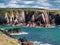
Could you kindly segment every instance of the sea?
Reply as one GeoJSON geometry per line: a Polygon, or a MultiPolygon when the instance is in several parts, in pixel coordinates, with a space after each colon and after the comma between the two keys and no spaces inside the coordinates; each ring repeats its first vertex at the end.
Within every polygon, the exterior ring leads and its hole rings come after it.
{"type": "Polygon", "coordinates": [[[37,45],[60,45],[60,26],[52,26],[48,28],[40,27],[32,27],[20,26],[0,26],[0,28],[4,28],[6,30],[13,28],[21,28],[22,31],[27,33],[28,34],[23,34],[15,35],[17,34],[13,35],[11,35],[17,38],[27,37],[26,38],[26,39],[32,42],[33,42],[35,43],[33,44],[38,43],[37,45]]]}

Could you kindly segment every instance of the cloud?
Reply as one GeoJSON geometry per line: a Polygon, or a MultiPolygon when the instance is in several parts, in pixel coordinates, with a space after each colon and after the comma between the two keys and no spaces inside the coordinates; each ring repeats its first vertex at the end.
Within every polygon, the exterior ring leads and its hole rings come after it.
{"type": "Polygon", "coordinates": [[[35,8],[44,8],[36,5],[31,7],[35,8]]]}
{"type": "Polygon", "coordinates": [[[10,1],[9,2],[6,6],[6,7],[11,8],[17,8],[21,6],[17,4],[20,0],[12,0],[10,1]]]}
{"type": "Polygon", "coordinates": [[[50,9],[50,7],[39,6],[35,5],[37,6],[31,6],[34,8],[39,8],[46,9],[50,9]]]}
{"type": "Polygon", "coordinates": [[[56,1],[52,1],[55,2],[60,2],[60,0],[54,0],[56,1]]]}
{"type": "Polygon", "coordinates": [[[35,2],[33,1],[23,1],[24,4],[33,4],[35,2]]]}
{"type": "Polygon", "coordinates": [[[12,0],[8,3],[17,3],[21,0],[12,0]]]}
{"type": "Polygon", "coordinates": [[[0,0],[0,8],[8,8],[6,7],[13,8],[11,7],[16,8],[38,8],[51,9],[60,9],[60,0],[0,0]]]}
{"type": "Polygon", "coordinates": [[[5,3],[0,3],[0,8],[4,8],[7,7],[3,4],[5,3]]]}
{"type": "Polygon", "coordinates": [[[42,0],[37,0],[37,4],[41,5],[42,6],[52,6],[49,2],[48,4],[48,0],[40,1],[42,0]]]}
{"type": "Polygon", "coordinates": [[[6,6],[6,7],[17,8],[20,6],[16,4],[9,4],[7,5],[6,6]]]}

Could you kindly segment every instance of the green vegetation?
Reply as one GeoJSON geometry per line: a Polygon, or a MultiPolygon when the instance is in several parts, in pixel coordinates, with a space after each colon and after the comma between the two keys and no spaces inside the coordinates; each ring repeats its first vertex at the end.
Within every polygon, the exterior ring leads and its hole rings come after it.
{"type": "Polygon", "coordinates": [[[18,40],[10,37],[6,35],[4,35],[1,31],[0,33],[0,45],[19,45],[18,40]]]}
{"type": "Polygon", "coordinates": [[[18,9],[29,10],[33,10],[31,9],[36,10],[46,10],[46,9],[34,8],[0,8],[0,10],[8,9],[6,10],[13,9],[14,10],[18,9]]]}
{"type": "Polygon", "coordinates": [[[60,10],[50,10],[38,8],[0,8],[0,13],[2,11],[6,12],[4,11],[9,11],[16,10],[14,11],[21,10],[30,11],[34,11],[45,12],[45,11],[48,12],[60,12],[60,10]]]}
{"type": "MultiPolygon", "coordinates": [[[[11,37],[7,35],[3,32],[2,31],[4,30],[1,30],[0,33],[0,45],[21,45],[21,43],[23,43],[25,45],[33,45],[33,43],[29,41],[26,42],[21,42],[21,41],[16,38],[11,37]]],[[[7,33],[7,32],[6,31],[6,33],[7,33]]]]}
{"type": "Polygon", "coordinates": [[[46,10],[46,9],[34,8],[0,8],[0,10],[6,10],[4,11],[11,10],[9,11],[14,10],[19,10],[17,9],[21,10],[30,11],[42,11],[46,10]]]}

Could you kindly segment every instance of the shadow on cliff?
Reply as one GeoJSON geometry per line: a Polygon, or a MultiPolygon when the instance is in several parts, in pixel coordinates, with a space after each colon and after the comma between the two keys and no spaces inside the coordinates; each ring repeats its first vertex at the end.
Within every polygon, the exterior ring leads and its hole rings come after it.
{"type": "Polygon", "coordinates": [[[56,25],[60,25],[60,14],[56,14],[55,17],[55,23],[56,25]]]}

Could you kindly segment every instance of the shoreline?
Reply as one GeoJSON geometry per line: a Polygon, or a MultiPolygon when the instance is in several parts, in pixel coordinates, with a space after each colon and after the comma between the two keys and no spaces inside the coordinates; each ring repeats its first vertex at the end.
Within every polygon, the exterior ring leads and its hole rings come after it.
{"type": "MultiPolygon", "coordinates": [[[[24,26],[5,26],[7,27],[4,26],[0,28],[4,28],[6,30],[7,29],[8,31],[8,27],[10,30],[10,28],[14,29],[12,28],[17,28],[24,27],[28,28],[30,26],[26,26],[22,25],[24,26]]],[[[33,27],[31,26],[30,28],[47,28],[45,27],[35,26],[33,27]]],[[[49,26],[51,27],[47,27],[50,28],[55,28],[57,26],[49,26]]],[[[0,26],[2,26],[1,24],[0,26]]],[[[59,25],[58,24],[58,26],[59,26],[59,25]]]]}
{"type": "MultiPolygon", "coordinates": [[[[19,45],[25,44],[24,45],[26,44],[29,45],[27,44],[32,45],[33,45],[33,42],[27,41],[27,39],[23,38],[25,37],[19,38],[19,39],[9,34],[3,29],[0,28],[1,35],[0,33],[1,36],[3,33],[3,36],[8,37],[13,39],[11,40],[15,39],[19,45]],[[22,43],[22,41],[23,41],[23,42],[22,43]]],[[[10,39],[9,41],[11,42],[10,39]]],[[[28,34],[27,32],[26,34],[28,34]]],[[[24,31],[24,33],[25,33],[25,32],[24,31]]],[[[8,41],[8,38],[7,39],[8,41]]],[[[5,41],[5,40],[4,39],[4,41],[5,41]]],[[[4,42],[3,41],[3,43],[4,43],[4,42]]],[[[9,45],[10,45],[10,44],[9,43],[9,45]]]]}

